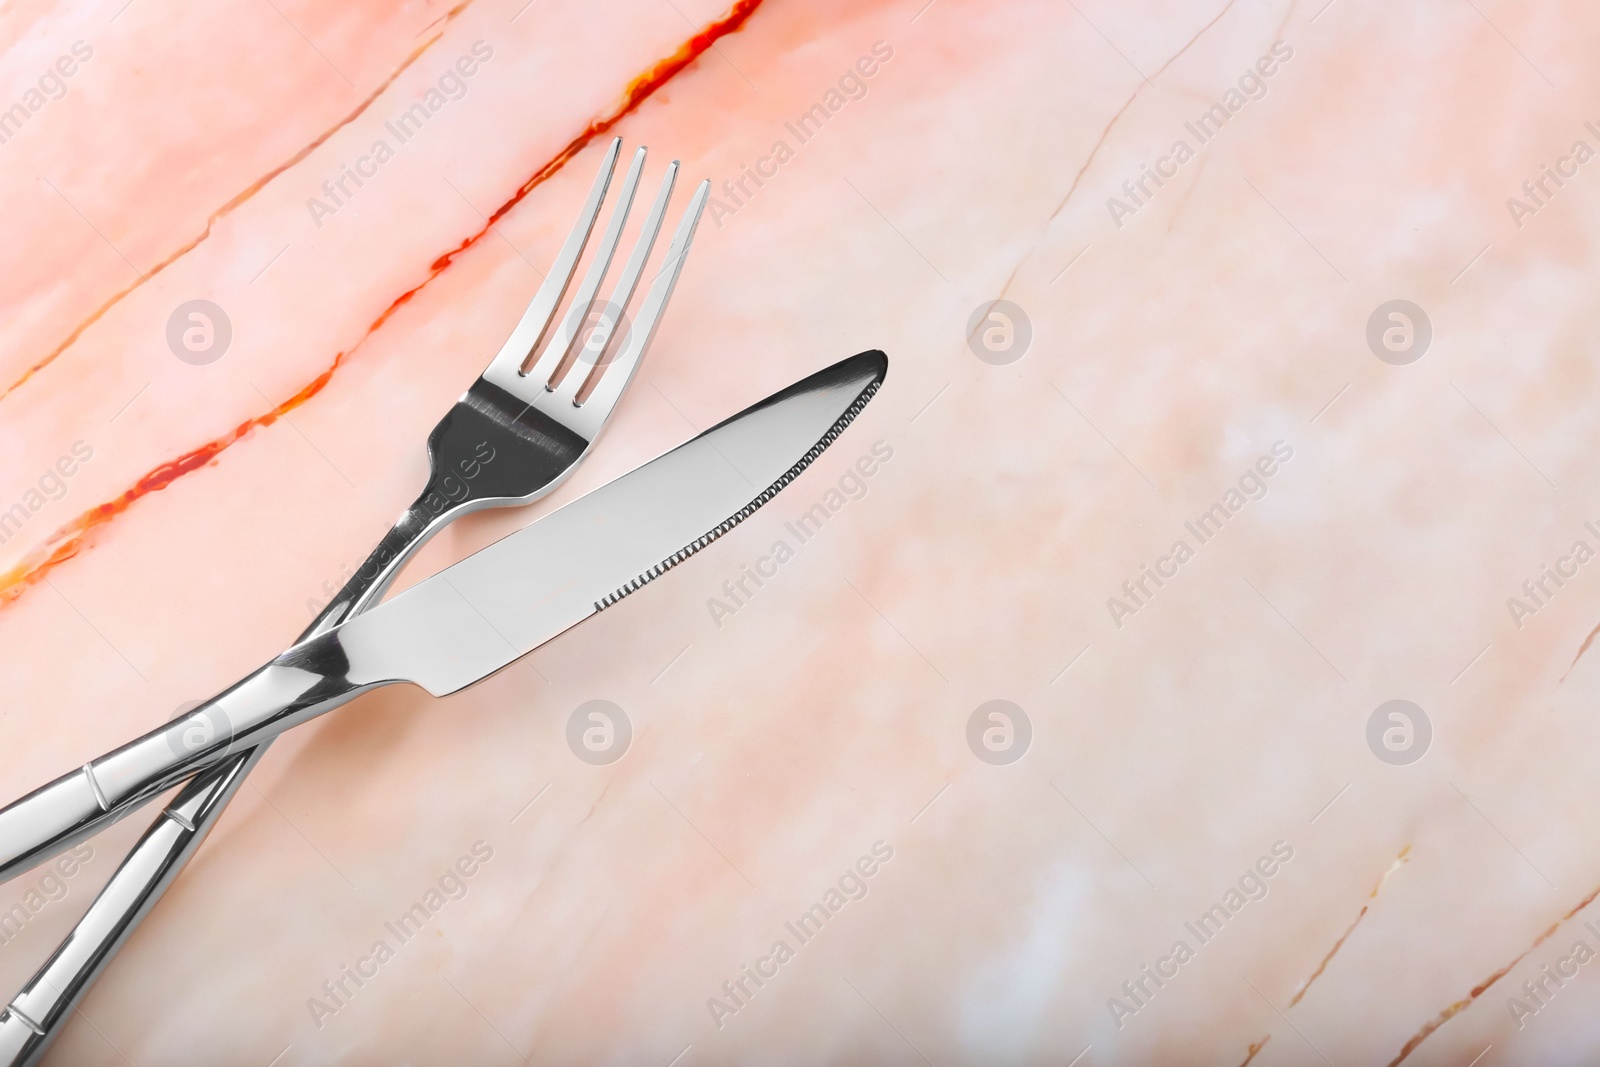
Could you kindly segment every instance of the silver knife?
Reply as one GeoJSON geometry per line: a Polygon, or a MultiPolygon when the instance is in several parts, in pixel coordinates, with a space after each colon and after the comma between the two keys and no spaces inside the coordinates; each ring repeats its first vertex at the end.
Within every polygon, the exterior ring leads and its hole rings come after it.
{"type": "MultiPolygon", "coordinates": [[[[841,361],[782,390],[691,440],[404,591],[383,605],[290,649],[186,715],[34,791],[0,811],[0,881],[9,878],[79,842],[156,793],[375,688],[408,681],[442,697],[483,679],[571,627],[614,604],[706,546],[762,506],[812,462],[869,401],[886,376],[887,356],[873,350],[841,361]]],[[[0,1016],[0,1036],[9,1031],[10,1011],[0,1016]]],[[[28,1020],[45,1021],[18,1000],[28,1020]]]]}

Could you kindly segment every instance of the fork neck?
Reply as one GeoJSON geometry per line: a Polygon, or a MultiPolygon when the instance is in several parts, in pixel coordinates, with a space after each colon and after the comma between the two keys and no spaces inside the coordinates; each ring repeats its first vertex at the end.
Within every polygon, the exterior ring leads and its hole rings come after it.
{"type": "Polygon", "coordinates": [[[439,499],[430,479],[430,485],[404,512],[297,640],[302,641],[332,629],[368,603],[381,597],[409,558],[454,516],[450,507],[438,507],[439,499]]]}
{"type": "Polygon", "coordinates": [[[555,488],[578,463],[592,442],[530,404],[482,379],[440,421],[429,436],[430,477],[423,490],[303,634],[301,640],[332,628],[359,610],[381,598],[406,561],[446,524],[469,511],[528,502],[555,488]]]}

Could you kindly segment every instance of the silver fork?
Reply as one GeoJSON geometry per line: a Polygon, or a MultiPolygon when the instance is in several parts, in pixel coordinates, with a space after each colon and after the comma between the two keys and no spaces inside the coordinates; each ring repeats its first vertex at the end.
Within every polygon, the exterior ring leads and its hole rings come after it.
{"type": "MultiPolygon", "coordinates": [[[[709,192],[709,182],[700,183],[680,221],[666,256],[630,328],[624,315],[643,273],[673,189],[679,162],[669,167],[637,241],[593,332],[584,336],[630,209],[647,154],[637,148],[594,257],[553,337],[550,329],[606,196],[622,143],[613,139],[580,214],[543,283],[498,355],[429,435],[430,476],[422,492],[298,640],[303,641],[376,604],[410,557],[445,525],[474,510],[531,503],[560,484],[587,454],[637,369],[672,292],[709,192]]],[[[36,1064],[77,1002],[190,859],[269,745],[269,741],[195,777],[147,830],[66,940],[0,1016],[0,1054],[13,1064],[36,1064]]],[[[131,810],[132,805],[75,828],[52,844],[57,852],[131,810]]],[[[5,877],[45,856],[20,857],[5,877]]],[[[195,737],[196,747],[213,739],[195,737]]]]}

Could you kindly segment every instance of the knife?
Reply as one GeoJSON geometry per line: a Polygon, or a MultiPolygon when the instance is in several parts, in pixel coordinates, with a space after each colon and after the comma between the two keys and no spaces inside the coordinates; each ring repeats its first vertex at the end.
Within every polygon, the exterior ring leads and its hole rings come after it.
{"type": "Polygon", "coordinates": [[[383,605],[295,646],[193,711],[0,808],[0,882],[85,839],[172,785],[378,687],[409,682],[440,698],[480,681],[573,626],[620,601],[715,540],[761,507],[820,455],[874,395],[887,373],[887,356],[874,350],[845,359],[774,394],[666,453],[402,592],[383,605]]]}

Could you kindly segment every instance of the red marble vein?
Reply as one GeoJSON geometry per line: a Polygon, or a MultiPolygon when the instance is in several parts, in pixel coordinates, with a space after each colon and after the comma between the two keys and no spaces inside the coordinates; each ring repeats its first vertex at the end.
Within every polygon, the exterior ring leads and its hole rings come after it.
{"type": "Polygon", "coordinates": [[[1380,877],[1355,918],[1326,954],[1314,971],[1301,985],[1289,1002],[1289,1007],[1293,1007],[1302,999],[1309,988],[1324,972],[1331,961],[1365,916],[1389,877],[1409,860],[1410,845],[1401,850],[1396,859],[1380,877]]]}
{"type": "Polygon", "coordinates": [[[1600,896],[1600,887],[1597,887],[1534,940],[1527,949],[1472,989],[1467,997],[1452,1003],[1426,1024],[1404,1045],[1399,1053],[1386,1067],[1394,1067],[1403,1061],[1425,1040],[1447,1021],[1473,1004],[1480,996],[1501,979],[1540,945],[1554,935],[1561,925],[1572,918],[1600,896]]]}
{"type": "Polygon", "coordinates": [[[215,461],[227,448],[256,429],[269,426],[322,392],[341,365],[398,311],[438,277],[464,252],[489,233],[491,227],[593,140],[611,129],[722,37],[740,29],[764,0],[737,0],[728,13],[687,40],[675,52],[632,79],[615,109],[596,119],[530,177],[488,219],[482,228],[434,260],[423,280],[394,299],[350,348],[337,353],[329,366],[288,399],[260,415],[244,420],[230,431],[150,470],[121,494],[84,512],[52,533],[43,544],[0,575],[0,607],[4,607],[62,563],[76,556],[86,546],[89,533],[119,516],[140,499],[215,461]]]}
{"type": "Polygon", "coordinates": [[[1182,217],[1189,201],[1197,188],[1206,167],[1212,155],[1208,153],[1201,155],[1192,177],[1174,208],[1167,227],[1166,233],[1170,235],[1178,222],[1182,217]]]}
{"type": "Polygon", "coordinates": [[[1564,682],[1566,677],[1576,665],[1579,659],[1586,653],[1600,633],[1600,625],[1596,625],[1585,638],[1567,670],[1562,676],[1560,681],[1564,682]]]}
{"type": "Polygon", "coordinates": [[[1182,56],[1231,9],[1236,0],[1228,0],[1220,12],[1194,35],[1188,42],[1135,90],[1102,130],[1101,134],[1074,178],[1062,201],[1049,217],[1053,220],[1064,209],[1116,124],[1135,101],[1144,87],[1162,74],[1178,59],[1182,56]]]}
{"type": "Polygon", "coordinates": [[[1259,1041],[1248,1046],[1246,1059],[1241,1063],[1240,1067],[1247,1067],[1251,1063],[1270,1040],[1270,1032],[1259,1041]]]}
{"type": "MultiPolygon", "coordinates": [[[[285,160],[262,175],[208,216],[204,229],[144,272],[138,280],[118,291],[73,328],[67,336],[0,393],[0,402],[54,361],[70,347],[93,325],[119,303],[208,239],[217,223],[231,214],[276,178],[299,163],[341,130],[360,117],[393,83],[444,35],[442,29],[418,46],[366,97],[352,110],[285,160]]],[[[473,0],[463,0],[430,25],[445,27],[469,6],[473,0]]]]}
{"type": "MultiPolygon", "coordinates": [[[[1027,257],[1028,253],[1024,253],[1023,257],[1017,263],[1001,288],[1000,293],[991,306],[1005,300],[1010,288],[1027,257]]],[[[966,339],[969,346],[988,320],[986,315],[973,328],[966,339]]]]}

